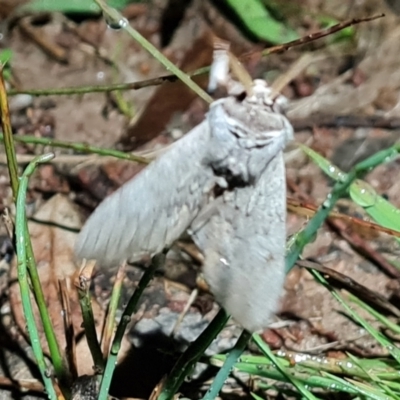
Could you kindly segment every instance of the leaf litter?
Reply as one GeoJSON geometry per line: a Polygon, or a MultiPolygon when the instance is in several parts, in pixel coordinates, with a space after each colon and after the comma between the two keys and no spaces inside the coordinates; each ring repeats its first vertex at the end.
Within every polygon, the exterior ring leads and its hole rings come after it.
{"type": "MultiPolygon", "coordinates": [[[[288,350],[316,352],[327,345],[331,354],[342,354],[347,350],[366,356],[384,355],[383,350],[341,312],[336,302],[315,282],[305,270],[295,269],[288,276],[286,282],[286,295],[282,301],[281,318],[287,318],[290,324],[275,330],[288,350]]],[[[367,115],[376,112],[388,119],[398,114],[394,94],[386,95],[387,76],[391,76],[390,91],[397,90],[396,77],[397,64],[395,58],[398,32],[393,30],[374,52],[369,53],[358,67],[368,76],[357,88],[349,71],[329,84],[323,84],[308,97],[295,101],[289,115],[296,119],[309,117],[311,113],[355,114],[361,111],[367,115]]],[[[15,52],[15,71],[22,88],[68,86],[112,81],[112,70],[102,61],[72,50],[70,66],[59,65],[42,53],[34,44],[26,43],[17,31],[12,33],[11,44],[15,52]]],[[[55,121],[54,134],[56,138],[91,142],[97,145],[111,145],[119,140],[125,131],[126,120],[110,108],[108,120],[101,115],[108,102],[105,95],[96,95],[53,97],[56,107],[49,109],[55,121]]],[[[380,272],[372,263],[356,253],[345,241],[324,226],[315,241],[306,248],[306,256],[316,258],[326,266],[350,276],[356,281],[378,292],[388,298],[398,296],[399,288],[394,281],[380,272]]],[[[189,294],[175,286],[165,285],[159,279],[146,291],[133,338],[136,345],[146,343],[146,334],[168,336],[179,313],[189,294]]],[[[77,270],[70,257],[70,239],[63,229],[32,223],[32,236],[36,235],[38,262],[43,256],[45,292],[49,299],[55,299],[58,290],[54,278],[60,271],[70,277],[77,270]]],[[[367,141],[393,134],[383,129],[315,128],[312,134],[308,131],[296,133],[299,141],[310,142],[315,149],[320,149],[328,159],[346,139],[355,136],[367,141]]],[[[329,192],[329,183],[325,180],[317,167],[298,157],[287,165],[289,177],[293,178],[300,189],[290,194],[301,197],[302,190],[318,202],[329,192]]],[[[156,77],[160,72],[157,66],[130,43],[125,42],[111,30],[98,42],[109,51],[119,41],[121,46],[129,49],[131,60],[119,60],[128,81],[141,80],[149,74],[137,74],[141,69],[132,65],[148,65],[156,77]]],[[[397,194],[397,163],[391,163],[372,172],[366,178],[379,193],[387,193],[396,206],[400,205],[397,194]]],[[[183,343],[191,341],[196,334],[193,326],[204,327],[215,312],[215,307],[203,316],[192,306],[179,334],[183,343]]],[[[42,194],[36,190],[32,195],[34,207],[43,202],[48,217],[57,202],[62,202],[61,214],[68,218],[61,223],[81,220],[81,214],[71,210],[71,203],[58,195],[47,203],[42,194]]],[[[122,183],[118,178],[125,168],[111,165],[101,168],[104,173],[98,184],[110,177],[109,187],[94,199],[91,194],[83,193],[89,200],[81,202],[92,207],[103,197],[122,183]]],[[[180,123],[184,131],[198,122],[205,106],[192,106],[187,112],[180,110],[180,123]]],[[[181,265],[183,271],[180,275],[190,276],[191,288],[195,272],[190,259],[175,249],[174,258],[168,265],[181,265]]],[[[108,296],[111,275],[95,277],[95,291],[101,302],[108,296]]],[[[394,250],[387,236],[372,237],[372,245],[389,253],[394,250]]],[[[288,230],[292,233],[303,226],[306,219],[292,213],[288,218],[288,230]]],[[[148,148],[161,147],[173,139],[169,131],[147,143],[148,148]]],[[[230,325],[222,336],[228,349],[238,335],[237,327],[230,325]]],[[[292,56],[287,55],[280,61],[272,56],[269,71],[290,62],[292,56]]],[[[352,216],[360,211],[344,200],[339,206],[352,216]]],[[[132,279],[126,282],[128,288],[133,289],[139,273],[133,269],[127,272],[132,279]]],[[[43,113],[43,99],[34,99],[33,109],[43,113]]],[[[55,169],[54,173],[69,178],[67,165],[55,169]]],[[[146,113],[145,99],[134,97],[139,109],[146,113]]],[[[308,70],[297,79],[305,83],[315,72],[308,70]]],[[[48,32],[60,32],[60,21],[54,20],[48,32]]],[[[253,72],[259,71],[266,65],[262,63],[253,64],[253,72]]],[[[18,300],[12,303],[13,313],[17,316],[18,300]]],[[[6,200],[9,196],[5,183],[1,189],[6,200]]],[[[290,97],[294,97],[293,88],[284,89],[290,97]]],[[[19,133],[30,133],[22,123],[19,133]]],[[[327,62],[321,62],[316,69],[324,70],[327,62]]],[[[32,149],[21,146],[20,151],[30,153],[32,149]]],[[[24,326],[20,314],[17,319],[22,330],[24,326]]],[[[71,195],[78,200],[81,195],[79,191],[71,195]]],[[[149,340],[150,346],[157,346],[157,340],[149,340]]],[[[136,363],[142,354],[134,356],[136,363]]],[[[223,345],[215,351],[222,351],[223,345]]]]}

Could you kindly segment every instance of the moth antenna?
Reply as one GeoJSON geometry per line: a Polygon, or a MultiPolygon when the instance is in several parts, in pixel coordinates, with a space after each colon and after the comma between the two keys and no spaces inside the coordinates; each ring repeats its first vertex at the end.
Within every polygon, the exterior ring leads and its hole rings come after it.
{"type": "Polygon", "coordinates": [[[253,81],[250,75],[239,60],[229,51],[230,47],[229,43],[218,38],[215,38],[213,56],[213,62],[211,66],[208,89],[209,93],[215,93],[219,90],[224,90],[224,96],[227,94],[230,81],[231,81],[230,70],[234,76],[244,88],[247,96],[251,96],[253,92],[253,81]]]}
{"type": "Polygon", "coordinates": [[[225,92],[224,95],[226,95],[228,85],[230,77],[229,74],[229,66],[230,62],[229,57],[229,43],[217,38],[214,41],[213,60],[210,71],[209,78],[208,93],[214,94],[221,89],[225,92]]]}
{"type": "Polygon", "coordinates": [[[246,69],[240,61],[229,50],[228,52],[229,60],[229,64],[232,72],[233,74],[243,86],[245,89],[247,96],[251,96],[253,93],[253,80],[252,78],[246,69]]]}
{"type": "Polygon", "coordinates": [[[311,57],[311,53],[306,53],[301,56],[294,64],[292,64],[288,71],[287,71],[281,75],[275,80],[271,86],[271,98],[274,99],[280,94],[283,88],[287,85],[294,79],[306,68],[315,60],[311,57]]]}

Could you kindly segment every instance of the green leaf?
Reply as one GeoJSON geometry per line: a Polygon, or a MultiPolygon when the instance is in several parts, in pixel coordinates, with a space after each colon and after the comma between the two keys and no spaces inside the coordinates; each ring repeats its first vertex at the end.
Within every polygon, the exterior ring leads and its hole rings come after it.
{"type": "Polygon", "coordinates": [[[0,63],[4,65],[4,64],[8,64],[10,60],[12,57],[13,53],[11,49],[7,48],[0,51],[0,63]]]}
{"type": "Polygon", "coordinates": [[[302,144],[299,144],[299,147],[314,161],[316,165],[320,167],[322,171],[332,179],[336,181],[346,179],[347,174],[342,171],[328,160],[310,148],[302,144]]]}
{"type": "Polygon", "coordinates": [[[400,231],[400,210],[382,197],[378,195],[371,185],[364,181],[360,180],[356,180],[350,187],[350,196],[355,203],[363,207],[370,216],[381,225],[387,228],[400,231]]]}
{"type": "MultiPolygon", "coordinates": [[[[373,187],[363,180],[356,180],[351,184],[349,191],[349,195],[354,202],[363,208],[371,218],[384,227],[395,230],[400,232],[400,210],[393,205],[378,194],[376,192],[373,187]]],[[[325,158],[311,149],[304,145],[299,145],[300,147],[328,176],[336,181],[345,179],[347,175],[325,158]]],[[[392,157],[387,159],[392,161],[392,157]]]]}
{"type": "Polygon", "coordinates": [[[238,16],[249,31],[259,39],[267,41],[276,44],[297,39],[298,35],[291,29],[287,27],[273,18],[263,4],[262,0],[225,0],[238,16]]]}
{"type": "Polygon", "coordinates": [[[368,184],[365,182],[360,180],[356,180],[351,186],[349,191],[350,195],[354,202],[364,208],[373,207],[376,203],[378,199],[378,196],[374,189],[368,184]]]}
{"type": "Polygon", "coordinates": [[[276,357],[270,349],[268,345],[264,342],[258,334],[254,334],[253,339],[254,341],[267,358],[269,358],[276,368],[278,372],[280,372],[284,378],[294,386],[302,395],[302,397],[308,400],[318,400],[318,398],[314,396],[312,392],[309,391],[307,385],[304,384],[302,380],[292,374],[286,366],[284,362],[283,364],[280,359],[276,357]]]}

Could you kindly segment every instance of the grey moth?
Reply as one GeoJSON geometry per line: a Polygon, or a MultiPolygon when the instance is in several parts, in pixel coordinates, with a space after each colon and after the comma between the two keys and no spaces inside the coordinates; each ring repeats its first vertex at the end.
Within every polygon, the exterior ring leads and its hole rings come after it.
{"type": "Polygon", "coordinates": [[[246,329],[252,332],[266,327],[276,307],[282,290],[285,273],[284,263],[286,232],[285,228],[286,208],[286,191],[283,152],[285,145],[293,136],[292,126],[282,112],[283,96],[274,96],[264,80],[255,80],[249,94],[239,83],[232,81],[227,96],[213,102],[204,121],[194,128],[136,176],[103,201],[88,219],[77,239],[76,253],[79,258],[94,259],[103,267],[117,265],[124,261],[136,261],[145,256],[153,255],[168,247],[187,230],[204,256],[204,276],[218,303],[246,329]]]}

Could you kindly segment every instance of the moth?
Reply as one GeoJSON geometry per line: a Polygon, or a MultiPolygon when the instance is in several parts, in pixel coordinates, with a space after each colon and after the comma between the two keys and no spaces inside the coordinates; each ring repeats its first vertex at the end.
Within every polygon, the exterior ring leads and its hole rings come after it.
{"type": "MultiPolygon", "coordinates": [[[[230,78],[226,96],[213,102],[205,119],[131,180],[103,201],[88,219],[77,239],[76,253],[79,258],[95,259],[101,267],[117,265],[124,261],[138,261],[144,256],[153,255],[168,247],[187,230],[204,256],[203,274],[217,301],[239,323],[251,333],[266,327],[276,307],[282,290],[285,273],[284,263],[285,249],[286,189],[283,150],[288,140],[292,139],[294,129],[283,113],[285,98],[274,94],[264,80],[255,80],[249,89],[230,78]]],[[[221,71],[216,60],[213,65],[215,71],[221,71]]],[[[219,80],[214,76],[213,85],[219,80]]]]}

